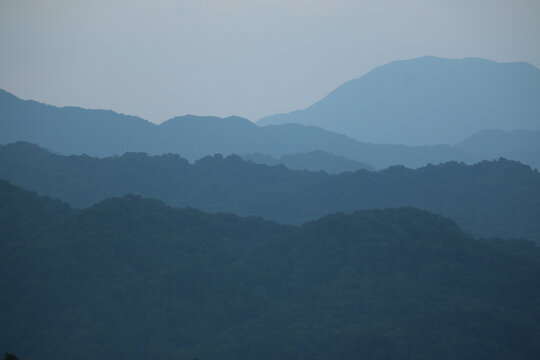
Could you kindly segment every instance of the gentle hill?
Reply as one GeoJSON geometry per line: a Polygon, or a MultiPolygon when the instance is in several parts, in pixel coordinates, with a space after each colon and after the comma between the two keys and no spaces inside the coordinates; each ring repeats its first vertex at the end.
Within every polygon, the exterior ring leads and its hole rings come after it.
{"type": "Polygon", "coordinates": [[[269,166],[275,166],[281,164],[279,158],[275,158],[269,155],[267,155],[259,153],[251,153],[249,154],[241,154],[239,155],[243,160],[251,162],[257,164],[261,164],[269,166]]]}
{"type": "Polygon", "coordinates": [[[525,62],[501,63],[476,58],[450,59],[431,57],[424,57],[416,59],[392,62],[376,69],[357,79],[347,82],[313,105],[303,110],[271,116],[257,121],[261,125],[292,123],[317,126],[335,132],[346,134],[364,142],[416,145],[453,144],[479,131],[486,129],[512,130],[517,129],[540,130],[540,70],[525,62]]]}
{"type": "Polygon", "coordinates": [[[153,124],[140,118],[119,114],[112,111],[98,110],[91,110],[75,107],[57,107],[40,103],[30,100],[22,100],[4,90],[0,90],[0,143],[6,143],[14,141],[26,141],[38,144],[65,154],[80,154],[85,153],[97,156],[108,156],[133,151],[138,151],[155,128],[153,124]]]}
{"type": "Polygon", "coordinates": [[[75,206],[85,207],[111,196],[120,196],[131,193],[162,200],[173,206],[190,206],[209,211],[220,211],[242,215],[255,215],[280,222],[297,224],[339,211],[352,212],[360,209],[411,206],[435,212],[451,218],[467,231],[484,236],[519,237],[540,242],[540,174],[517,162],[501,159],[497,161],[485,161],[471,166],[455,162],[413,170],[402,167],[393,167],[377,172],[362,170],[335,175],[302,171],[292,171],[283,166],[268,166],[250,163],[236,156],[224,158],[220,155],[204,158],[192,164],[177,155],[149,156],[143,153],[127,153],[122,156],[102,159],[85,156],[59,156],[26,142],[0,146],[0,177],[27,189],[65,201],[75,206]]]}
{"type": "Polygon", "coordinates": [[[372,166],[349,159],[343,156],[335,155],[322,151],[310,151],[312,152],[284,155],[279,158],[274,158],[268,155],[257,153],[239,155],[241,158],[252,162],[271,166],[281,164],[292,170],[304,170],[316,172],[319,171],[324,171],[331,174],[336,174],[347,171],[368,170],[372,171],[376,170],[372,166]]]}
{"type": "Polygon", "coordinates": [[[260,127],[246,119],[235,117],[221,118],[208,116],[204,117],[187,115],[166,121],[159,126],[138,118],[101,110],[89,110],[78,108],[60,108],[18,98],[4,91],[0,91],[0,144],[22,141],[31,142],[64,155],[81,154],[103,157],[122,154],[126,152],[145,152],[151,154],[176,153],[191,161],[216,153],[231,154],[261,153],[276,157],[292,154],[321,151],[341,156],[379,168],[400,164],[412,168],[454,160],[472,162],[478,159],[464,151],[447,145],[427,147],[411,147],[396,145],[376,145],[361,143],[347,136],[334,133],[310,126],[287,125],[260,127]]]}
{"type": "Polygon", "coordinates": [[[515,130],[506,132],[499,130],[484,130],[456,144],[455,147],[471,153],[480,158],[489,160],[504,157],[509,159],[518,160],[540,170],[540,131],[515,130]]]}
{"type": "Polygon", "coordinates": [[[383,358],[416,359],[532,359],[540,357],[540,250],[525,241],[476,240],[464,234],[451,220],[412,208],[362,211],[349,215],[335,214],[299,227],[279,225],[254,218],[244,218],[223,214],[206,214],[194,209],[173,209],[156,200],[146,200],[132,195],[108,200],[69,214],[50,212],[46,228],[39,209],[59,207],[57,201],[42,199],[0,180],[0,225],[17,219],[11,233],[20,237],[15,240],[4,235],[0,244],[0,287],[2,291],[0,314],[0,347],[29,360],[118,358],[123,359],[161,358],[166,359],[368,359],[383,358]],[[28,208],[27,215],[13,213],[11,209],[28,208]]]}
{"type": "Polygon", "coordinates": [[[73,215],[74,211],[66,204],[58,200],[54,200],[48,197],[40,197],[36,194],[10,184],[6,181],[0,179],[0,228],[1,230],[0,243],[15,241],[15,242],[44,230],[53,223],[61,220],[73,215]]]}

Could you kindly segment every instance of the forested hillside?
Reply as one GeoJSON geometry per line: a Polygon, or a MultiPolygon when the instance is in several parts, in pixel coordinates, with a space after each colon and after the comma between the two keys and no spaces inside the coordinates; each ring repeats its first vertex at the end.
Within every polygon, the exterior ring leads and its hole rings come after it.
{"type": "Polygon", "coordinates": [[[292,171],[282,166],[273,167],[249,163],[235,156],[224,158],[219,155],[204,158],[192,164],[176,155],[150,156],[140,153],[129,153],[122,156],[101,159],[84,156],[61,156],[52,154],[34,145],[19,143],[0,147],[0,177],[38,193],[60,199],[78,207],[88,206],[111,196],[120,196],[131,193],[158,199],[175,206],[190,206],[209,211],[220,211],[242,215],[255,215],[280,222],[298,224],[338,211],[351,212],[361,209],[412,206],[442,214],[454,220],[466,231],[478,236],[522,237],[540,242],[540,173],[517,162],[501,159],[497,161],[484,161],[472,166],[454,162],[412,170],[397,166],[379,172],[361,171],[336,175],[303,171],[292,171]]]}
{"type": "Polygon", "coordinates": [[[350,215],[334,214],[299,227],[279,225],[256,218],[244,218],[223,214],[208,214],[192,209],[173,209],[156,200],[147,200],[134,196],[110,199],[83,210],[73,210],[60,202],[38,196],[0,180],[0,288],[0,347],[27,360],[119,358],[214,359],[490,359],[532,359],[540,357],[540,251],[533,243],[517,240],[476,240],[464,234],[455,223],[443,217],[412,208],[361,211],[350,215]]]}
{"type": "Polygon", "coordinates": [[[244,154],[238,155],[243,159],[256,163],[274,166],[281,164],[292,170],[324,171],[330,174],[336,174],[347,171],[368,170],[375,171],[376,169],[369,165],[352,160],[342,156],[335,155],[322,151],[312,151],[310,152],[284,155],[278,158],[271,157],[271,156],[258,153],[244,154]]]}

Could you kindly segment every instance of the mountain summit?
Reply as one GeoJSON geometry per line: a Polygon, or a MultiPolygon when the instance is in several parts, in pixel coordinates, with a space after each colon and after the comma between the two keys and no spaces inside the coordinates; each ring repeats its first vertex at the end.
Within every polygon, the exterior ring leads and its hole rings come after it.
{"type": "Polygon", "coordinates": [[[540,130],[540,70],[526,62],[500,63],[479,58],[449,59],[428,56],[410,60],[396,61],[377,68],[363,76],[343,84],[321,100],[306,109],[267,117],[258,121],[259,125],[294,123],[317,126],[329,130],[349,135],[364,142],[414,145],[453,144],[483,129],[513,130],[517,129],[540,130]]]}

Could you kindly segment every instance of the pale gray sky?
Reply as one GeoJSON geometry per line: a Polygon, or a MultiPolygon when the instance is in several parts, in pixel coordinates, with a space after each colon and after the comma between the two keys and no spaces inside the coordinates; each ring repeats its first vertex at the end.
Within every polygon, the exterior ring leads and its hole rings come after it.
{"type": "Polygon", "coordinates": [[[138,1],[134,0],[0,0],[0,87],[18,96],[56,105],[76,105],[89,108],[103,108],[140,116],[157,123],[182,114],[241,115],[254,121],[266,115],[303,108],[313,103],[344,82],[360,76],[377,66],[395,60],[431,55],[454,58],[481,57],[499,61],[526,61],[540,68],[540,0],[369,0],[365,1],[339,0],[175,0],[138,1]]]}

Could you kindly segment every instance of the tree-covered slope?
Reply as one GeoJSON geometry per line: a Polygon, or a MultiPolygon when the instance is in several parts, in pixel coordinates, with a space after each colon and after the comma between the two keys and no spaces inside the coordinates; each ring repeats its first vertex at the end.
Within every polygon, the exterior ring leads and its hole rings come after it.
{"type": "Polygon", "coordinates": [[[464,234],[455,223],[443,217],[412,208],[361,211],[350,215],[334,214],[299,227],[279,225],[256,218],[244,218],[223,214],[206,214],[194,209],[173,209],[156,200],[145,200],[135,196],[109,199],[87,209],[65,211],[66,206],[0,181],[0,222],[3,235],[0,244],[0,324],[0,348],[26,359],[164,358],[171,359],[389,359],[531,359],[540,357],[540,251],[532,243],[516,240],[476,240],[464,234]],[[49,209],[47,226],[43,226],[42,209],[49,209]],[[6,237],[4,232],[6,223],[15,224],[6,237]],[[22,214],[10,209],[26,209],[22,214]]]}
{"type": "Polygon", "coordinates": [[[336,174],[348,171],[356,171],[361,169],[375,171],[373,167],[367,164],[358,162],[342,156],[332,154],[322,151],[310,151],[312,152],[289,154],[276,158],[266,155],[258,153],[244,154],[239,155],[242,159],[250,161],[254,163],[258,163],[272,166],[282,164],[288,168],[294,170],[306,170],[315,172],[320,171],[324,171],[330,174],[336,174]]]}
{"type": "Polygon", "coordinates": [[[412,206],[442,214],[453,219],[466,231],[483,236],[520,237],[540,242],[540,174],[517,162],[503,160],[482,162],[471,166],[454,162],[412,170],[402,167],[392,167],[379,172],[361,171],[336,175],[303,171],[292,171],[282,166],[273,167],[250,163],[233,156],[225,158],[218,156],[204,158],[192,164],[176,155],[150,156],[139,153],[129,153],[122,156],[101,159],[84,156],[61,156],[52,154],[34,145],[19,143],[0,147],[0,177],[38,193],[60,199],[78,207],[88,206],[111,196],[120,196],[131,193],[158,199],[175,206],[190,206],[209,211],[220,211],[242,215],[255,215],[280,222],[297,224],[339,211],[352,212],[361,209],[412,206]]]}

